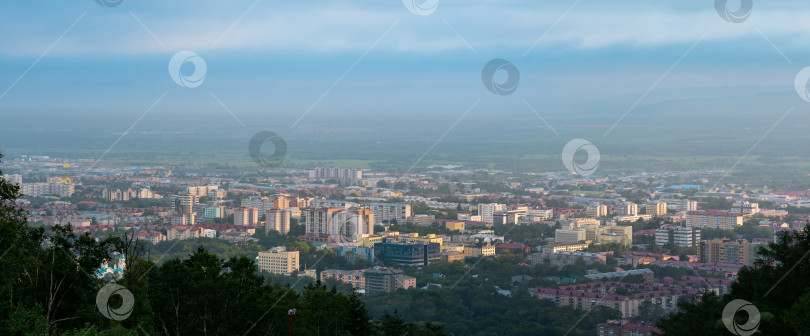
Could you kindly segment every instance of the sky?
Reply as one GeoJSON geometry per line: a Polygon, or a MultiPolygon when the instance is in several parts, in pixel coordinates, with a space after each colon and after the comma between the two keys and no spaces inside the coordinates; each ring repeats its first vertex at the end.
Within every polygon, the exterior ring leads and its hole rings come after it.
{"type": "MultiPolygon", "coordinates": [[[[331,122],[361,123],[367,120],[383,122],[388,118],[423,118],[446,124],[468,113],[472,121],[513,114],[557,120],[574,115],[604,126],[633,121],[637,109],[667,101],[710,98],[733,101],[739,96],[792,91],[796,74],[810,63],[810,4],[798,1],[754,1],[750,15],[741,23],[728,22],[714,6],[719,1],[471,0],[358,0],[354,1],[186,0],[121,0],[117,6],[103,6],[119,0],[42,1],[32,0],[2,4],[0,23],[0,117],[8,128],[31,128],[40,125],[69,128],[96,122],[118,129],[162,127],[186,120],[238,127],[264,122],[288,130],[331,122]],[[500,95],[488,91],[481,78],[484,66],[492,59],[505,59],[520,71],[519,87],[510,95],[500,95]],[[206,62],[205,78],[197,87],[184,87],[174,81],[168,67],[173,55],[188,50],[206,62]]],[[[188,61],[179,68],[188,77],[196,69],[188,61]]],[[[728,0],[726,6],[734,13],[740,6],[740,0],[728,0]]],[[[804,102],[796,95],[788,101],[802,110],[804,102]]],[[[495,72],[496,82],[506,81],[506,72],[495,72]]]]}

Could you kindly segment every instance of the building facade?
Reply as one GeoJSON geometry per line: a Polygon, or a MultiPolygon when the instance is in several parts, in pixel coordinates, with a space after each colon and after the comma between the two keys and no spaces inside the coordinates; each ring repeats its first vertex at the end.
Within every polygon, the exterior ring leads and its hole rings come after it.
{"type": "Polygon", "coordinates": [[[277,274],[283,274],[288,275],[295,271],[297,271],[299,267],[299,251],[287,251],[285,247],[276,247],[268,251],[260,251],[256,259],[259,270],[277,274]]]}

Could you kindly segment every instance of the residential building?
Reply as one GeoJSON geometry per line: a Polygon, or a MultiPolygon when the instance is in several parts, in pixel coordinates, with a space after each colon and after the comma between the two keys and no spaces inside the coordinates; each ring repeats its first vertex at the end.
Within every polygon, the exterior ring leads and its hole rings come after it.
{"type": "Polygon", "coordinates": [[[743,239],[738,240],[722,239],[717,238],[709,241],[700,241],[698,248],[698,254],[700,262],[711,262],[731,264],[739,264],[748,266],[752,266],[755,260],[755,256],[757,245],[752,244],[743,239]]]}
{"type": "Polygon", "coordinates": [[[709,211],[693,211],[687,212],[687,226],[699,228],[710,228],[730,230],[743,225],[743,216],[739,214],[715,210],[709,211]]]}
{"type": "Polygon", "coordinates": [[[346,210],[338,208],[317,208],[303,210],[304,220],[306,236],[324,241],[357,241],[361,236],[373,234],[375,220],[373,211],[367,208],[353,208],[346,210]]]}
{"type": "Polygon", "coordinates": [[[692,200],[686,199],[668,199],[666,201],[668,209],[672,209],[678,212],[682,212],[695,211],[697,210],[697,202],[692,200]]]}
{"type": "Polygon", "coordinates": [[[573,290],[546,288],[537,287],[530,290],[530,295],[536,298],[549,300],[553,302],[558,306],[568,306],[582,310],[589,310],[596,306],[604,306],[621,311],[623,317],[628,318],[638,315],[638,309],[639,301],[626,296],[603,293],[596,293],[573,290]]]}
{"type": "Polygon", "coordinates": [[[266,210],[265,215],[266,222],[265,229],[266,233],[272,230],[276,231],[281,234],[287,234],[290,229],[290,223],[291,213],[289,210],[279,209],[269,209],[271,210],[266,210]]]}
{"type": "Polygon", "coordinates": [[[494,223],[494,216],[497,211],[506,210],[506,205],[502,204],[494,203],[489,204],[478,204],[478,215],[481,216],[481,221],[488,223],[494,223]]]}
{"type": "Polygon", "coordinates": [[[631,322],[624,320],[619,321],[609,321],[605,323],[601,323],[597,325],[597,336],[650,336],[662,334],[662,331],[656,327],[652,322],[631,322]]]}
{"type": "Polygon", "coordinates": [[[659,201],[654,201],[646,204],[646,214],[653,216],[659,216],[667,214],[667,205],[665,202],[659,201]]]}
{"type": "Polygon", "coordinates": [[[208,196],[208,193],[213,190],[216,190],[220,187],[216,185],[210,185],[208,186],[190,186],[185,189],[186,193],[198,197],[208,196]]]}
{"type": "Polygon", "coordinates": [[[759,205],[758,203],[751,203],[747,201],[738,201],[733,204],[731,211],[733,213],[743,215],[756,214],[760,212],[759,205]]]}
{"type": "Polygon", "coordinates": [[[194,207],[199,204],[198,202],[198,198],[196,195],[186,194],[181,195],[174,195],[174,205],[175,211],[179,214],[190,214],[194,212],[194,207]]]}
{"type": "Polygon", "coordinates": [[[553,242],[546,245],[542,247],[542,252],[547,253],[551,253],[562,252],[566,251],[571,252],[580,251],[588,248],[589,244],[585,243],[561,243],[553,242]]]}
{"type": "Polygon", "coordinates": [[[361,169],[341,168],[320,167],[309,170],[309,178],[312,180],[326,180],[333,179],[339,182],[356,182],[363,179],[363,173],[361,169]]]}
{"type": "Polygon", "coordinates": [[[536,265],[542,263],[548,263],[557,267],[562,267],[568,265],[572,265],[581,259],[586,264],[606,264],[606,256],[600,253],[574,252],[562,251],[564,252],[546,253],[533,253],[527,256],[531,264],[536,265]]]}
{"type": "Polygon", "coordinates": [[[346,270],[328,269],[322,271],[320,275],[320,279],[322,282],[328,279],[334,279],[340,282],[351,285],[353,289],[360,290],[365,290],[365,279],[364,270],[346,270]]]}
{"type": "Polygon", "coordinates": [[[288,275],[295,271],[297,271],[299,267],[299,251],[287,251],[286,247],[282,246],[280,247],[276,247],[268,251],[262,251],[258,253],[257,260],[258,267],[260,271],[266,271],[271,273],[288,275]]]}
{"type": "Polygon", "coordinates": [[[46,182],[44,183],[22,183],[20,186],[20,191],[23,195],[30,196],[58,195],[62,197],[70,197],[75,191],[75,187],[73,183],[55,182],[46,182]]]}
{"type": "Polygon", "coordinates": [[[638,205],[632,202],[623,202],[617,205],[617,215],[620,216],[634,216],[638,215],[638,205]]]}
{"type": "Polygon", "coordinates": [[[375,221],[380,222],[391,222],[396,221],[396,223],[405,223],[408,218],[412,216],[411,211],[411,205],[404,203],[372,203],[368,206],[374,213],[375,221]]]}
{"type": "Polygon", "coordinates": [[[606,205],[599,203],[591,203],[593,204],[589,204],[586,208],[586,215],[589,217],[606,217],[608,213],[608,210],[606,205]]]}
{"type": "Polygon", "coordinates": [[[496,254],[495,247],[486,241],[485,243],[472,243],[464,245],[464,253],[466,258],[473,258],[489,256],[493,256],[496,254]]]}
{"type": "Polygon", "coordinates": [[[278,208],[274,206],[274,201],[266,197],[250,196],[241,200],[241,207],[246,208],[253,208],[257,209],[258,213],[264,214],[268,210],[278,208]]]}
{"type": "Polygon", "coordinates": [[[216,206],[212,207],[205,207],[203,210],[203,218],[209,219],[222,218],[223,216],[224,211],[224,207],[220,206],[216,206]]]}
{"type": "Polygon", "coordinates": [[[236,208],[233,210],[234,214],[234,225],[250,226],[255,227],[258,225],[259,213],[257,208],[247,208],[243,207],[241,208],[236,208]]]}
{"type": "Polygon", "coordinates": [[[691,227],[684,227],[672,225],[664,225],[655,230],[655,245],[662,246],[672,244],[676,246],[687,247],[695,247],[701,239],[701,233],[700,229],[691,227]]]}
{"type": "Polygon", "coordinates": [[[180,240],[193,239],[200,238],[204,232],[202,227],[189,225],[182,226],[173,226],[168,229],[166,240],[180,240]]]}
{"type": "Polygon", "coordinates": [[[390,293],[400,288],[405,289],[414,288],[416,285],[416,278],[405,275],[403,270],[381,267],[374,267],[373,269],[369,269],[364,271],[366,293],[369,294],[381,292],[390,293]]]}

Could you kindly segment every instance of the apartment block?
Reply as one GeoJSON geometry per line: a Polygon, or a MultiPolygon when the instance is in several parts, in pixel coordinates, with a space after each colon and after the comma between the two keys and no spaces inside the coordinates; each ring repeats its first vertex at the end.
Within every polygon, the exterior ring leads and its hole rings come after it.
{"type": "Polygon", "coordinates": [[[656,228],[655,237],[655,245],[662,246],[672,244],[683,247],[695,247],[701,239],[701,233],[700,229],[691,227],[684,227],[672,225],[664,225],[657,229],[656,228]]]}
{"type": "Polygon", "coordinates": [[[494,203],[489,204],[478,204],[478,215],[481,216],[481,221],[488,223],[494,223],[494,216],[497,211],[506,210],[506,205],[502,204],[494,203]]]}
{"type": "Polygon", "coordinates": [[[414,243],[398,242],[388,242],[386,238],[384,241],[374,244],[375,252],[377,256],[397,263],[402,265],[415,266],[424,266],[441,259],[441,245],[437,243],[424,243],[418,242],[414,243]]]}
{"type": "Polygon", "coordinates": [[[701,262],[713,262],[731,264],[740,264],[748,266],[752,266],[755,260],[755,256],[757,245],[752,244],[746,240],[742,239],[738,240],[722,239],[717,238],[709,241],[700,241],[698,248],[698,255],[701,262]]]}
{"type": "Polygon", "coordinates": [[[290,229],[290,223],[291,213],[289,210],[279,209],[269,209],[271,210],[266,210],[265,215],[266,222],[265,229],[266,233],[272,230],[276,231],[281,234],[287,234],[290,229]]]}
{"type": "Polygon", "coordinates": [[[405,223],[408,218],[412,216],[411,211],[411,207],[409,204],[401,203],[372,203],[368,206],[374,213],[375,220],[378,222],[384,222],[382,221],[390,222],[394,220],[398,223],[405,223]]]}
{"type": "Polygon", "coordinates": [[[617,205],[617,215],[620,216],[636,216],[638,213],[638,205],[634,203],[630,202],[623,202],[617,205]]]}
{"type": "Polygon", "coordinates": [[[299,251],[287,251],[286,247],[280,246],[282,247],[276,247],[268,251],[260,251],[256,259],[259,270],[277,274],[284,274],[288,275],[299,269],[299,251]]]}
{"type": "Polygon", "coordinates": [[[658,201],[654,201],[646,204],[646,214],[654,216],[659,216],[667,214],[667,204],[666,202],[658,201]]]}
{"type": "Polygon", "coordinates": [[[243,207],[241,208],[236,208],[233,210],[234,214],[234,225],[249,226],[255,227],[258,225],[259,213],[257,208],[247,208],[243,207]]]}
{"type": "Polygon", "coordinates": [[[687,226],[698,228],[712,228],[730,230],[743,225],[743,216],[740,214],[714,210],[716,211],[693,211],[687,212],[687,226]]]}
{"type": "Polygon", "coordinates": [[[589,204],[586,208],[586,215],[589,217],[603,217],[607,216],[608,212],[607,206],[603,204],[597,203],[591,203],[593,204],[589,204]]]}

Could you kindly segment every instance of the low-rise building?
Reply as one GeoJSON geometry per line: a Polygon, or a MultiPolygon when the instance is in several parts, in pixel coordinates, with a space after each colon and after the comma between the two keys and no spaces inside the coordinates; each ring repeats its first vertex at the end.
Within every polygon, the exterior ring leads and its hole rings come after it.
{"type": "Polygon", "coordinates": [[[277,274],[283,274],[288,275],[299,269],[299,251],[287,251],[286,247],[282,246],[280,247],[276,247],[268,251],[261,251],[256,258],[259,270],[277,274]]]}

